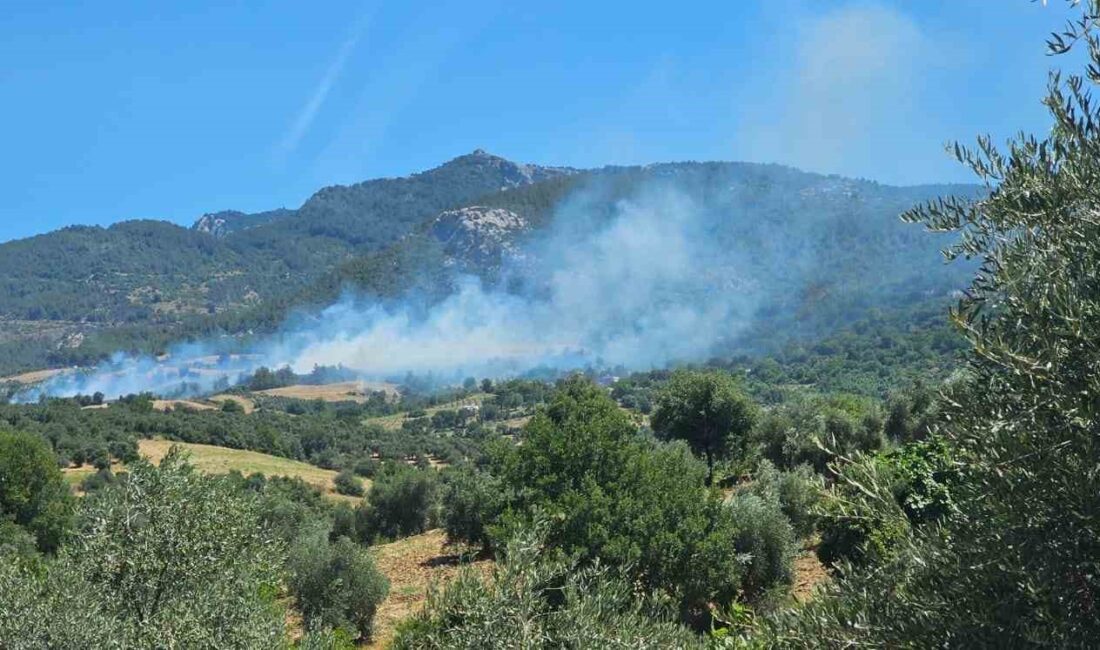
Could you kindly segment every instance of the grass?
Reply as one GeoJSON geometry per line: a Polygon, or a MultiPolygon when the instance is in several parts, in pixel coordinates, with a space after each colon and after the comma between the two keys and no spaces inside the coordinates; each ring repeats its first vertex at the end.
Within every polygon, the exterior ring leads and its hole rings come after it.
{"type": "Polygon", "coordinates": [[[320,385],[296,385],[260,391],[257,394],[308,400],[319,399],[330,402],[352,401],[361,403],[367,401],[370,392],[384,391],[387,395],[388,399],[393,400],[399,397],[396,385],[382,382],[371,382],[353,381],[320,385]]]}
{"type": "MultiPolygon", "coordinates": [[[[388,579],[391,585],[388,597],[379,607],[375,620],[375,637],[366,648],[377,649],[385,648],[391,641],[398,624],[418,611],[423,606],[430,586],[444,584],[456,576],[462,566],[461,558],[455,554],[456,549],[446,545],[445,533],[440,530],[434,530],[423,534],[402,539],[392,543],[375,546],[370,549],[378,568],[388,579]]],[[[489,570],[492,563],[487,560],[477,560],[472,565],[485,575],[489,570]]]]}
{"type": "MultiPolygon", "coordinates": [[[[477,393],[467,396],[466,398],[435,406],[425,409],[425,413],[429,417],[442,410],[455,410],[464,405],[473,404],[479,404],[492,395],[488,393],[477,393]]],[[[403,412],[391,415],[366,418],[363,422],[368,425],[373,424],[378,425],[389,431],[399,430],[409,413],[403,412]]]]}
{"type": "MultiPolygon", "coordinates": [[[[139,453],[155,464],[159,464],[172,446],[179,446],[190,455],[189,462],[202,472],[210,474],[225,474],[235,470],[244,474],[261,473],[267,476],[282,476],[301,479],[305,482],[318,488],[329,498],[357,503],[362,499],[338,494],[335,489],[333,480],[337,472],[320,468],[307,463],[256,452],[209,445],[150,439],[139,441],[139,453]]],[[[70,485],[76,487],[83,479],[96,471],[92,466],[63,469],[64,477],[70,485]]],[[[111,469],[116,472],[125,470],[123,466],[116,463],[111,469]]],[[[369,490],[370,482],[364,479],[364,487],[369,490]]]]}
{"type": "MultiPolygon", "coordinates": [[[[337,472],[324,469],[302,462],[256,452],[209,445],[149,439],[139,441],[139,452],[153,463],[159,463],[173,445],[178,446],[190,454],[190,462],[201,471],[212,474],[224,474],[236,470],[244,474],[261,473],[267,476],[282,476],[298,478],[321,489],[327,495],[342,499],[357,499],[336,494],[333,481],[337,472]]],[[[365,481],[365,487],[369,488],[369,481],[365,481]]]]}
{"type": "Polygon", "coordinates": [[[209,397],[210,401],[218,404],[219,408],[227,401],[234,401],[241,405],[242,409],[245,414],[251,414],[255,409],[255,404],[251,399],[239,395],[229,394],[222,394],[209,397]]]}

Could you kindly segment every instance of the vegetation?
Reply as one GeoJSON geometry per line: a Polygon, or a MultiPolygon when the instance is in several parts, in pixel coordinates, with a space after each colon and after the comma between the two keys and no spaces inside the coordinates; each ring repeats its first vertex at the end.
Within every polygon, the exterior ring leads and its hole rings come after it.
{"type": "Polygon", "coordinates": [[[703,456],[708,464],[707,485],[712,481],[715,461],[729,456],[739,445],[743,447],[749,431],[753,428],[756,415],[752,403],[737,386],[730,374],[718,372],[697,373],[675,372],[658,397],[656,410],[652,419],[652,426],[657,433],[669,438],[685,440],[695,453],[703,456]]]}
{"type": "Polygon", "coordinates": [[[54,646],[91,648],[110,638],[118,646],[141,647],[168,646],[269,647],[283,642],[283,615],[275,600],[283,550],[259,524],[255,503],[231,488],[225,481],[204,477],[186,465],[178,454],[169,454],[158,469],[144,462],[136,462],[126,480],[113,489],[99,491],[82,506],[73,541],[65,545],[56,559],[41,566],[15,561],[0,562],[0,645],[19,648],[54,646]]]}
{"type": "Polygon", "coordinates": [[[309,628],[343,629],[352,638],[371,639],[376,610],[387,594],[389,586],[386,578],[378,572],[368,551],[343,536],[331,544],[321,530],[318,534],[304,537],[290,553],[288,585],[309,628]]]}
{"type": "Polygon", "coordinates": [[[0,521],[4,524],[0,529],[0,543],[15,543],[20,535],[30,535],[39,550],[52,553],[60,546],[71,519],[71,501],[68,488],[61,476],[56,461],[47,445],[39,438],[29,434],[0,431],[0,521]]]}
{"type": "Polygon", "coordinates": [[[548,533],[546,519],[536,519],[531,527],[522,530],[506,544],[502,559],[487,581],[469,570],[444,588],[432,592],[424,610],[402,625],[391,647],[396,649],[448,649],[584,647],[679,648],[701,648],[703,644],[692,633],[675,623],[675,608],[658,598],[637,599],[629,582],[603,566],[584,566],[548,552],[542,537],[548,533]]]}
{"type": "MultiPolygon", "coordinates": [[[[892,551],[867,570],[848,570],[829,597],[768,621],[763,636],[778,645],[811,647],[825,638],[838,645],[913,646],[1031,645],[1084,646],[1100,632],[1091,608],[1099,588],[1096,560],[1100,519],[1096,515],[1096,435],[1097,431],[1096,330],[1089,325],[1100,308],[1094,284],[1100,267],[1100,228],[1094,218],[1100,203],[1092,178],[1100,171],[1098,113],[1085,87],[1100,82],[1100,43],[1094,31],[1100,3],[1082,2],[1082,18],[1050,42],[1054,53],[1066,52],[1076,41],[1087,44],[1090,63],[1086,77],[1052,78],[1047,103],[1056,124],[1047,139],[1021,138],[1002,154],[983,138],[976,153],[958,146],[955,154],[989,184],[989,198],[972,205],[944,201],[914,210],[906,218],[963,236],[950,252],[982,259],[982,270],[951,316],[973,345],[967,378],[945,403],[941,427],[947,444],[965,467],[965,475],[950,490],[952,506],[940,526],[889,533],[892,551]]],[[[885,498],[890,481],[875,476],[869,463],[860,476],[864,491],[877,496],[865,508],[886,523],[900,520],[895,502],[885,498]]]]}

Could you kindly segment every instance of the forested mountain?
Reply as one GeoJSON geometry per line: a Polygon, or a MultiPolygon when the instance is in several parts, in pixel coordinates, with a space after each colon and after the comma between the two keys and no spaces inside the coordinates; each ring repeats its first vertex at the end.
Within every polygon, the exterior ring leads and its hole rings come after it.
{"type": "Polygon", "coordinates": [[[252,214],[229,211],[206,214],[190,229],[155,221],[124,222],[110,227],[74,227],[0,246],[0,371],[11,372],[40,366],[88,362],[117,348],[155,350],[175,338],[274,330],[295,307],[326,305],[348,289],[367,298],[392,299],[414,293],[429,300],[449,294],[457,274],[473,274],[490,284],[508,280],[514,290],[540,290],[538,238],[564,223],[596,228],[614,218],[624,202],[644,202],[655,193],[675,194],[701,215],[722,254],[698,268],[712,291],[739,290],[768,294],[759,311],[767,317],[791,316],[781,329],[786,336],[812,333],[845,324],[854,310],[877,306],[903,306],[944,295],[965,281],[963,270],[936,264],[940,242],[898,222],[897,215],[916,202],[945,194],[973,195],[974,187],[929,186],[902,188],[802,172],[781,166],[738,163],[671,163],[581,171],[514,163],[479,150],[417,175],[323,188],[299,207],[252,214]],[[33,342],[24,335],[29,323],[37,333],[33,342]]]}

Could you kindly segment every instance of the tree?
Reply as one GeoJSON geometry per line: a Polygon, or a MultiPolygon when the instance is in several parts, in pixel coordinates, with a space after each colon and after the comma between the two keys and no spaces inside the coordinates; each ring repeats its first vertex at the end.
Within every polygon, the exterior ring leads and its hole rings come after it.
{"type": "Polygon", "coordinates": [[[234,486],[229,479],[203,476],[186,464],[177,447],[172,449],[157,468],[142,460],[131,465],[128,480],[90,495],[81,510],[76,535],[44,570],[32,571],[0,562],[0,647],[95,647],[108,639],[119,647],[274,647],[284,641],[284,612],[277,601],[285,550],[261,525],[255,498],[234,486]]]}
{"type": "Polygon", "coordinates": [[[0,519],[8,519],[34,536],[37,547],[42,551],[52,553],[58,549],[71,523],[72,503],[69,490],[60,472],[55,458],[46,443],[39,437],[25,433],[0,431],[0,519]]]}
{"type": "Polygon", "coordinates": [[[460,469],[449,475],[443,499],[443,523],[449,539],[453,541],[461,541],[479,546],[486,551],[492,547],[492,541],[489,529],[493,522],[498,522],[509,497],[506,487],[500,479],[485,472],[469,469],[460,469]]]}
{"type": "Polygon", "coordinates": [[[546,544],[549,525],[545,518],[536,518],[529,527],[520,530],[509,540],[489,579],[467,569],[443,588],[431,592],[424,608],[400,626],[392,646],[395,650],[430,649],[501,650],[515,648],[632,648],[643,650],[670,648],[696,649],[704,647],[700,639],[675,621],[675,608],[658,594],[638,595],[628,578],[606,567],[586,566],[555,554],[546,544]]]}
{"type": "MultiPolygon", "coordinates": [[[[1100,1],[1080,1],[1081,17],[1050,41],[1051,51],[1062,54],[1081,41],[1087,46],[1088,65],[1084,75],[1052,75],[1046,104],[1055,122],[1046,139],[1021,136],[1000,152],[987,137],[979,139],[977,152],[956,145],[954,154],[985,182],[988,195],[974,202],[948,198],[908,213],[905,219],[960,236],[947,255],[982,260],[977,276],[950,316],[971,343],[966,380],[947,388],[941,431],[964,475],[949,494],[956,505],[940,526],[925,527],[893,541],[889,557],[864,570],[847,570],[831,596],[768,622],[765,641],[791,647],[814,647],[827,638],[832,646],[917,647],[1084,647],[1100,636],[1100,498],[1100,445],[1095,444],[1100,430],[1100,290],[1100,113],[1087,88],[1100,84],[1100,39],[1096,31],[1100,1]]],[[[860,492],[895,510],[888,483],[867,472],[858,483],[860,492]]]]}
{"type": "Polygon", "coordinates": [[[376,568],[369,551],[342,536],[330,545],[323,531],[303,537],[292,549],[288,560],[289,574],[288,584],[308,627],[322,626],[347,629],[362,640],[371,639],[376,608],[386,597],[389,587],[388,581],[376,568]]]}
{"type": "Polygon", "coordinates": [[[724,458],[742,442],[752,429],[756,420],[756,407],[728,373],[717,371],[700,372],[680,371],[673,374],[664,390],[660,393],[652,420],[654,431],[666,438],[686,440],[695,454],[704,456],[707,464],[707,485],[711,485],[715,460],[724,458]]]}
{"type": "Polygon", "coordinates": [[[356,526],[360,539],[366,543],[371,543],[378,538],[395,539],[423,533],[439,521],[439,479],[436,471],[413,469],[401,464],[396,464],[388,471],[376,478],[372,486],[369,502],[359,506],[356,526]]]}
{"type": "Polygon", "coordinates": [[[364,493],[362,481],[350,470],[346,469],[339,472],[334,479],[334,485],[337,493],[347,496],[361,497],[364,493]]]}
{"type": "Polygon", "coordinates": [[[740,588],[741,564],[734,547],[735,523],[716,495],[704,487],[706,469],[683,443],[661,443],[641,435],[637,426],[601,388],[580,376],[562,382],[547,408],[535,416],[525,430],[522,446],[501,447],[491,469],[512,492],[498,526],[507,533],[530,525],[540,512],[552,515],[553,523],[547,535],[547,544],[586,563],[598,563],[627,570],[646,589],[674,595],[686,620],[702,623],[708,602],[730,603],[740,588]]]}

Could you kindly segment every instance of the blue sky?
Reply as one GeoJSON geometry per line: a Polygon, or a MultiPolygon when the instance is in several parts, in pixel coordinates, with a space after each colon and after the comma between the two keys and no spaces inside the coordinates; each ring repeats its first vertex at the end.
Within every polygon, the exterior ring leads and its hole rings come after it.
{"type": "Polygon", "coordinates": [[[204,211],[296,207],[320,186],[420,171],[479,147],[518,161],[584,167],[675,160],[742,160],[775,162],[895,183],[970,180],[944,153],[943,142],[988,132],[1001,141],[1021,129],[1041,133],[1048,125],[1040,100],[1052,60],[1044,54],[1043,39],[1069,16],[1060,2],[1048,7],[1022,0],[722,0],[715,2],[395,2],[268,0],[192,0],[184,2],[5,0],[0,30],[0,241],[76,223],[105,224],[132,218],[161,218],[188,225],[204,211]]]}

